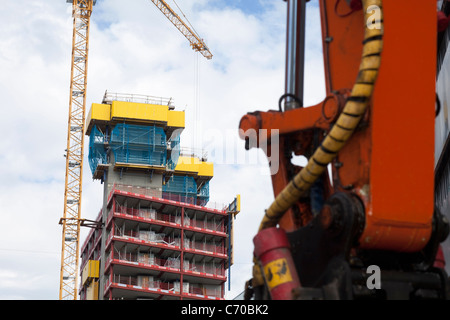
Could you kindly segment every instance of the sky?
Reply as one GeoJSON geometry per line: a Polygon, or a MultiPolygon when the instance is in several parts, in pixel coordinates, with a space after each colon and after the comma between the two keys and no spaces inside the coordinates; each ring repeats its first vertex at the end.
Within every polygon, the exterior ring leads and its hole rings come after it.
{"type": "MultiPolygon", "coordinates": [[[[87,109],[94,103],[100,103],[105,91],[171,97],[177,110],[186,110],[186,129],[182,136],[182,147],[207,149],[210,159],[215,162],[215,175],[210,184],[211,202],[230,203],[237,194],[241,194],[241,211],[235,220],[234,263],[231,269],[231,290],[225,294],[230,300],[243,291],[245,281],[251,278],[253,246],[252,240],[266,209],[274,199],[267,161],[261,150],[244,151],[244,142],[238,138],[238,122],[248,111],[277,109],[278,99],[284,92],[286,12],[286,2],[279,0],[177,0],[178,4],[195,29],[207,43],[214,57],[209,61],[191,49],[187,40],[149,0],[128,1],[125,6],[123,0],[98,0],[91,18],[90,47],[88,72],[87,109]]],[[[61,259],[62,229],[58,223],[63,214],[65,164],[64,151],[66,147],[72,37],[71,5],[62,0],[0,0],[0,91],[1,103],[0,148],[0,217],[3,223],[0,238],[0,300],[58,300],[61,259]]],[[[324,88],[319,11],[316,1],[310,1],[307,12],[305,106],[312,105],[324,99],[324,88]]],[[[86,148],[83,180],[82,218],[95,219],[101,207],[103,185],[91,179],[86,148]]],[[[89,230],[84,228],[80,238],[82,243],[89,230]]]]}

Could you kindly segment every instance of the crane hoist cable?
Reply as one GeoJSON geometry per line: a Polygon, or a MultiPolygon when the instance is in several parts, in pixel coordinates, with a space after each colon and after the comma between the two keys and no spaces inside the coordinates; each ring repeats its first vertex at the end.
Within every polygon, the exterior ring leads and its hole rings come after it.
{"type": "MultiPolygon", "coordinates": [[[[193,127],[192,146],[193,150],[201,149],[201,145],[200,147],[197,146],[199,134],[198,135],[199,130],[198,125],[199,125],[200,109],[200,65],[199,56],[197,53],[197,49],[194,58],[194,77],[193,81],[194,85],[194,91],[193,114],[192,118],[193,120],[193,127]]],[[[191,30],[192,35],[193,35],[198,39],[200,39],[200,36],[176,1],[172,0],[175,5],[178,9],[180,13],[185,19],[191,30]]],[[[172,13],[174,15],[177,13],[166,4],[166,6],[172,13]]]]}
{"type": "Polygon", "coordinates": [[[193,126],[194,124],[194,134],[193,132],[194,137],[193,138],[194,142],[193,147],[194,149],[198,148],[202,148],[197,145],[199,136],[198,133],[200,106],[200,63],[199,54],[195,53],[195,69],[194,90],[194,116],[193,114],[194,121],[193,126]]]}
{"type": "Polygon", "coordinates": [[[208,59],[212,59],[213,56],[208,47],[205,43],[204,40],[200,38],[198,34],[189,27],[170,6],[163,0],[149,0],[154,3],[157,7],[174,25],[188,40],[194,50],[199,52],[208,59]]]}
{"type": "MultiPolygon", "coordinates": [[[[327,167],[350,138],[364,115],[367,109],[374,90],[374,86],[377,78],[381,61],[381,55],[383,47],[383,42],[384,26],[383,19],[382,0],[362,0],[363,5],[365,32],[363,43],[363,51],[358,75],[350,95],[337,121],[321,144],[310,158],[307,165],[301,170],[277,196],[274,201],[266,211],[259,227],[259,231],[266,228],[276,226],[281,218],[287,210],[297,202],[300,198],[306,194],[314,182],[323,174],[327,167]],[[371,10],[367,10],[374,6],[379,8],[380,16],[380,20],[375,21],[369,27],[367,23],[371,17],[371,10]]],[[[261,284],[262,276],[255,262],[254,273],[254,282],[261,284]]]]}
{"type": "Polygon", "coordinates": [[[194,34],[199,38],[200,38],[200,36],[184,13],[175,0],[173,0],[174,3],[177,8],[178,8],[182,15],[184,17],[191,28],[194,34]]]}

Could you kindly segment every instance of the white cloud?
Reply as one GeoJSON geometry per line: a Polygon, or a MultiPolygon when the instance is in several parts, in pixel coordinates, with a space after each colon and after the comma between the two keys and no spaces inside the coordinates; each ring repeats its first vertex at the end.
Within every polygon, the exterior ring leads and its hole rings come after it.
{"type": "Polygon", "coordinates": [[[0,290],[9,289],[7,288],[25,289],[34,287],[38,283],[42,280],[43,276],[38,275],[30,278],[23,278],[21,274],[15,271],[7,270],[0,270],[0,277],[2,280],[0,283],[0,290]]]}
{"type": "MultiPolygon", "coordinates": [[[[125,6],[121,0],[99,1],[92,16],[88,80],[88,105],[100,102],[105,91],[144,94],[174,98],[177,109],[186,109],[188,128],[182,137],[182,145],[190,147],[195,126],[199,135],[208,129],[235,132],[234,140],[243,153],[244,143],[237,138],[238,121],[247,111],[277,109],[278,98],[284,92],[285,2],[262,1],[263,12],[249,14],[212,0],[189,0],[182,3],[183,11],[210,47],[214,57],[211,61],[199,57],[199,95],[195,95],[196,55],[191,49],[188,42],[150,1],[130,1],[125,6]],[[198,116],[194,118],[196,102],[198,107],[198,116]]],[[[62,1],[36,1],[17,0],[4,2],[0,15],[0,89],[2,118],[0,132],[0,214],[4,227],[0,238],[0,281],[0,299],[58,299],[61,238],[61,229],[58,222],[63,213],[63,204],[67,114],[68,110],[72,24],[70,5],[62,1]]],[[[231,201],[237,193],[242,196],[242,211],[235,221],[235,263],[231,272],[232,290],[226,297],[232,298],[243,290],[244,283],[251,275],[253,245],[252,240],[264,211],[273,198],[270,176],[260,174],[261,166],[249,166],[217,165],[211,188],[212,201],[224,202],[231,201]]],[[[95,219],[101,206],[102,186],[98,181],[92,182],[88,165],[85,160],[82,214],[84,218],[95,219]]],[[[320,55],[307,53],[306,101],[318,102],[323,91],[323,79],[317,71],[323,66],[320,55]]],[[[314,19],[311,29],[315,35],[307,37],[308,43],[318,43],[318,20],[314,19]]],[[[82,230],[82,242],[89,230],[82,230]]],[[[314,18],[318,9],[311,9],[314,18]]]]}

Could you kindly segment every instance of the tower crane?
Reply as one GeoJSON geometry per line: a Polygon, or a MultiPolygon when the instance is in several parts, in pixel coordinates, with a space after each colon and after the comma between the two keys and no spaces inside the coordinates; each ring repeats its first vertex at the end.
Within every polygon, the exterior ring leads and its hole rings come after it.
{"type": "MultiPolygon", "coordinates": [[[[79,239],[81,226],[98,227],[93,220],[81,219],[82,181],[84,146],[85,116],[88,61],[90,19],[96,0],[65,0],[72,5],[73,29],[69,113],[67,135],[65,186],[63,216],[58,223],[62,225],[62,242],[59,300],[77,300],[77,285],[79,262],[79,239]]],[[[189,41],[193,50],[199,52],[206,58],[211,59],[212,55],[205,43],[175,12],[164,0],[151,0],[161,11],[179,30],[189,41]]]]}
{"type": "Polygon", "coordinates": [[[160,10],[175,26],[189,41],[194,51],[200,52],[203,56],[209,60],[213,58],[211,57],[213,56],[205,43],[192,28],[192,29],[187,25],[165,1],[161,0],[151,0],[160,10]]]}
{"type": "Polygon", "coordinates": [[[65,187],[64,200],[64,212],[59,224],[62,224],[62,245],[59,300],[71,299],[76,300],[77,292],[79,241],[81,218],[82,178],[84,147],[84,131],[86,96],[90,18],[95,0],[72,0],[73,29],[72,50],[72,59],[68,124],[67,137],[65,187]]]}

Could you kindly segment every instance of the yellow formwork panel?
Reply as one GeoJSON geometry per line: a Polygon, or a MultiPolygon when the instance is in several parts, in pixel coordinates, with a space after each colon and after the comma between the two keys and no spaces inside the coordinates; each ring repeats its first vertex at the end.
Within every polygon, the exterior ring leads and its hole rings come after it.
{"type": "Polygon", "coordinates": [[[157,122],[162,122],[167,123],[168,119],[168,106],[148,104],[129,102],[117,101],[113,101],[111,108],[111,119],[124,119],[140,121],[157,122]]]}
{"type": "Polygon", "coordinates": [[[177,165],[175,168],[175,172],[182,172],[193,173],[197,174],[199,171],[199,169],[201,162],[198,158],[190,157],[180,156],[178,160],[177,165]]]}
{"type": "Polygon", "coordinates": [[[199,166],[199,168],[198,175],[201,176],[213,177],[214,175],[214,164],[211,162],[202,162],[199,166]]]}
{"type": "Polygon", "coordinates": [[[82,285],[83,285],[89,280],[99,278],[99,261],[97,260],[89,260],[83,269],[82,274],[82,285]]]}
{"type": "Polygon", "coordinates": [[[152,123],[156,122],[175,128],[185,128],[185,111],[169,110],[169,106],[118,101],[113,101],[111,105],[107,104],[99,104],[93,103],[87,117],[86,126],[86,134],[89,135],[92,129],[95,124],[108,122],[115,119],[126,120],[129,122],[147,122],[152,123]]]}
{"type": "Polygon", "coordinates": [[[97,104],[93,103],[90,111],[89,115],[91,119],[106,121],[109,121],[111,118],[110,110],[110,106],[106,104],[97,104]]]}
{"type": "Polygon", "coordinates": [[[93,103],[87,117],[87,127],[86,131],[89,135],[89,133],[95,123],[101,121],[106,122],[111,120],[111,110],[110,105],[104,104],[99,104],[93,103]]]}
{"type": "Polygon", "coordinates": [[[209,162],[203,162],[199,159],[194,157],[190,157],[180,156],[178,160],[177,166],[175,168],[175,172],[191,173],[195,174],[199,176],[213,177],[214,173],[214,167],[213,163],[209,162]]]}
{"type": "Polygon", "coordinates": [[[184,128],[185,128],[185,112],[183,111],[177,111],[169,110],[168,113],[168,121],[167,126],[171,127],[184,128]]]}

